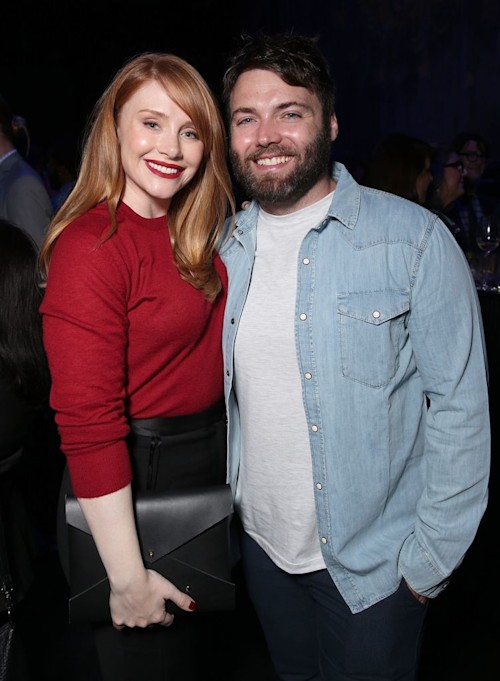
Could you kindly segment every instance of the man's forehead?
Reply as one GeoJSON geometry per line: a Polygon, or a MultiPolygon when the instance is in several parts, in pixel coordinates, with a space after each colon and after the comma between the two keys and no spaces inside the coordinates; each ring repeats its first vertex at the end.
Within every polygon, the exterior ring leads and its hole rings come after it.
{"type": "Polygon", "coordinates": [[[317,99],[315,94],[303,86],[290,85],[283,80],[280,75],[273,72],[261,69],[252,69],[244,72],[240,75],[236,82],[231,95],[232,108],[240,105],[251,108],[262,104],[280,106],[288,102],[306,106],[311,104],[311,99],[317,99]]]}

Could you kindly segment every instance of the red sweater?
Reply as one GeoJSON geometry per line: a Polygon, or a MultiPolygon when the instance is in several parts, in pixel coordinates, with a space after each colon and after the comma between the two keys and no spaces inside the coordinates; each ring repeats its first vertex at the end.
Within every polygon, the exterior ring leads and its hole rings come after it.
{"type": "Polygon", "coordinates": [[[125,439],[129,431],[128,418],[183,415],[203,410],[221,398],[223,393],[223,377],[221,339],[223,315],[227,291],[227,276],[222,262],[216,256],[216,264],[224,289],[214,303],[207,302],[203,294],[181,279],[174,261],[165,217],[154,219],[144,219],[122,203],[118,211],[118,231],[101,245],[100,238],[110,228],[107,208],[101,204],[66,228],[56,242],[52,257],[45,295],[40,309],[43,316],[44,341],[52,377],[51,404],[55,411],[62,449],[66,456],[75,494],[82,497],[100,496],[117,490],[131,482],[131,471],[125,439]]]}

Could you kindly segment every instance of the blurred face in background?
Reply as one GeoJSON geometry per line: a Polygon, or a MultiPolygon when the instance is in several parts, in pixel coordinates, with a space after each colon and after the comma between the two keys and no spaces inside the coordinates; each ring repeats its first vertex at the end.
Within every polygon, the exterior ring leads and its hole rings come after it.
{"type": "Polygon", "coordinates": [[[450,202],[464,194],[464,176],[466,172],[461,158],[456,152],[451,152],[443,166],[443,173],[441,191],[445,193],[449,201],[450,202]]]}
{"type": "Polygon", "coordinates": [[[473,182],[477,182],[483,174],[485,169],[486,159],[484,151],[476,140],[469,140],[464,145],[460,151],[459,155],[467,174],[467,178],[473,182]]]}
{"type": "Polygon", "coordinates": [[[427,195],[428,189],[433,179],[430,169],[431,165],[431,158],[427,156],[424,167],[418,176],[416,182],[416,190],[418,198],[418,202],[422,205],[425,203],[427,195]]]}

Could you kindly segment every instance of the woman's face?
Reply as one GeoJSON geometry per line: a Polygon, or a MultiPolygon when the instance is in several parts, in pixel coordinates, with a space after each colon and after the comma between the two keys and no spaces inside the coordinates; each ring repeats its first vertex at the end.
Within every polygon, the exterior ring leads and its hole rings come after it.
{"type": "Polygon", "coordinates": [[[474,182],[479,180],[484,173],[486,161],[485,156],[477,142],[474,140],[468,140],[460,151],[459,156],[463,163],[468,178],[469,178],[474,182]]]}
{"type": "Polygon", "coordinates": [[[430,170],[431,164],[431,159],[427,156],[424,167],[418,176],[416,182],[416,190],[418,198],[418,202],[422,205],[425,203],[428,189],[433,178],[430,170]]]}
{"type": "Polygon", "coordinates": [[[133,210],[144,217],[159,217],[167,213],[172,197],[190,182],[198,170],[203,158],[204,146],[193,123],[188,116],[169,96],[163,87],[155,81],[149,81],[140,87],[123,106],[118,116],[117,133],[120,146],[121,158],[126,179],[123,200],[133,210]]]}
{"type": "Polygon", "coordinates": [[[454,200],[464,193],[464,185],[463,180],[465,172],[460,156],[454,152],[451,152],[443,166],[443,183],[446,187],[447,193],[451,200],[454,200]]]}

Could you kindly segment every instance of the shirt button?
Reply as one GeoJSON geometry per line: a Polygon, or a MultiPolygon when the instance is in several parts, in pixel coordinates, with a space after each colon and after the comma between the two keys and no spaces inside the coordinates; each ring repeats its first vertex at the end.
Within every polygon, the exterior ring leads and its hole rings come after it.
{"type": "Polygon", "coordinates": [[[304,260],[302,261],[304,265],[306,265],[310,264],[310,259],[306,257],[302,259],[304,260]]]}
{"type": "Polygon", "coordinates": [[[307,319],[307,315],[305,313],[301,313],[299,317],[301,321],[303,321],[307,319]]]}
{"type": "Polygon", "coordinates": [[[376,310],[372,312],[372,317],[376,319],[378,319],[380,316],[380,312],[376,310]]]}
{"type": "Polygon", "coordinates": [[[323,489],[322,488],[322,484],[318,482],[317,484],[316,482],[316,488],[319,490],[323,489]]]}
{"type": "Polygon", "coordinates": [[[310,379],[312,378],[312,374],[310,372],[306,372],[305,374],[305,378],[309,380],[310,379]]]}
{"type": "Polygon", "coordinates": [[[327,544],[327,539],[326,537],[322,537],[321,539],[321,543],[323,544],[327,544]]]}
{"type": "Polygon", "coordinates": [[[312,425],[311,428],[312,431],[314,432],[318,432],[318,426],[316,425],[312,425]]]}
{"type": "Polygon", "coordinates": [[[235,323],[235,319],[233,318],[231,318],[231,322],[229,323],[234,324],[235,323]]]}

